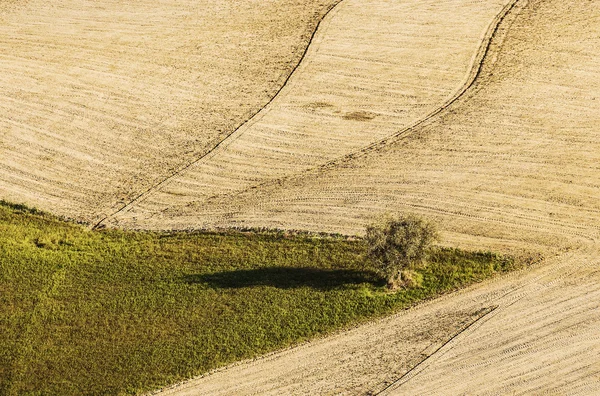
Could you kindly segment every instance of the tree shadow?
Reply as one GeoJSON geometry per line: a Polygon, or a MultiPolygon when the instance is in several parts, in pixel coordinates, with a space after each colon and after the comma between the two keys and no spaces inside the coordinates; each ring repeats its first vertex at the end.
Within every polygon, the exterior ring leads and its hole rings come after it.
{"type": "Polygon", "coordinates": [[[322,290],[328,290],[350,285],[356,285],[364,283],[380,284],[371,272],[354,270],[338,269],[299,268],[281,267],[263,268],[229,271],[207,274],[193,274],[184,276],[183,280],[188,283],[204,283],[216,288],[228,288],[233,289],[260,286],[269,286],[284,289],[307,287],[322,290]]]}

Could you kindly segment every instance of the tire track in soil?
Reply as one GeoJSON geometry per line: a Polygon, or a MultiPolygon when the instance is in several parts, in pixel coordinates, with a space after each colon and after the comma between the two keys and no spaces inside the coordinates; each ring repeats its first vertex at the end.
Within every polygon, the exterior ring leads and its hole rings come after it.
{"type": "MultiPolygon", "coordinates": [[[[493,17],[479,42],[479,46],[472,57],[468,69],[467,75],[457,89],[443,104],[436,107],[424,117],[399,131],[387,136],[382,140],[369,144],[356,152],[347,154],[319,165],[309,167],[302,173],[325,169],[368,152],[386,145],[404,136],[431,120],[443,112],[465,95],[475,84],[482,72],[486,58],[497,35],[499,28],[511,12],[522,0],[511,0],[502,7],[501,11],[493,17]]],[[[137,204],[145,200],[167,182],[184,173],[193,166],[213,157],[218,149],[225,148],[240,137],[245,131],[232,134],[222,141],[211,151],[180,171],[144,192],[119,210],[101,220],[94,228],[98,227],[106,221],[128,211],[137,204]]],[[[260,186],[275,184],[298,175],[295,171],[289,175],[263,180],[243,188],[237,192],[223,194],[228,197],[234,197],[245,191],[251,190],[260,186]]],[[[235,132],[240,132],[242,127],[253,123],[255,119],[260,118],[264,113],[259,112],[235,132]]],[[[314,39],[307,49],[307,53],[315,44],[314,39]]],[[[302,62],[306,63],[311,60],[304,57],[302,62]]],[[[267,105],[263,110],[268,109],[267,105]]],[[[291,82],[291,78],[286,82],[291,82]]],[[[278,94],[271,102],[277,98],[278,94]]]]}

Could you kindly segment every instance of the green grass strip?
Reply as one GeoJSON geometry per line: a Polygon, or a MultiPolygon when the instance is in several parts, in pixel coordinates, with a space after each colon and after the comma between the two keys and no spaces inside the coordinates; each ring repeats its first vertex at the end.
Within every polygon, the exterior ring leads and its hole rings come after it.
{"type": "Polygon", "coordinates": [[[232,362],[262,354],[413,305],[418,302],[514,268],[513,260],[489,253],[472,253],[455,250],[437,250],[425,268],[418,270],[423,279],[421,287],[390,294],[372,272],[363,270],[365,247],[362,241],[304,235],[289,236],[280,232],[183,233],[125,232],[116,230],[92,231],[22,206],[0,202],[0,379],[0,394],[58,394],[65,395],[138,393],[191,377],[232,362]]]}

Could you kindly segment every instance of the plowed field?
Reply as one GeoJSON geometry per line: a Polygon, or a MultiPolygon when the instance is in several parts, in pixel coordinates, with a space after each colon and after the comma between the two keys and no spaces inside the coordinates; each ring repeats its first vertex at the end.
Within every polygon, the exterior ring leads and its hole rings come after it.
{"type": "Polygon", "coordinates": [[[200,157],[193,165],[156,186],[129,204],[115,215],[120,226],[146,228],[195,228],[208,225],[198,207],[213,207],[211,201],[218,202],[243,190],[283,177],[300,173],[371,144],[419,122],[443,108],[473,82],[498,22],[512,4],[505,0],[490,0],[482,2],[434,1],[357,1],[347,0],[337,5],[323,21],[303,61],[284,88],[270,104],[208,154],[200,157]]]}
{"type": "Polygon", "coordinates": [[[0,2],[0,197],[24,203],[65,216],[92,223],[121,207],[142,191],[175,172],[206,152],[266,104],[281,87],[301,58],[320,19],[339,0],[227,1],[129,2],[108,0],[96,1],[65,0],[50,2],[34,0],[23,2],[0,2]]]}

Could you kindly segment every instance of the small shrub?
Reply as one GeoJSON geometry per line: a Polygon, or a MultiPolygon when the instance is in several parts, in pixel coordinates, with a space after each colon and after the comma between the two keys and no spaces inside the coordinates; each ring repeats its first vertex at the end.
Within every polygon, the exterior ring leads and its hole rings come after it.
{"type": "Polygon", "coordinates": [[[400,286],[409,286],[419,283],[409,271],[424,260],[433,243],[439,239],[437,230],[433,224],[413,215],[405,215],[396,217],[390,217],[378,223],[370,225],[366,228],[366,238],[369,262],[373,269],[387,281],[388,288],[394,289],[400,286]]]}

